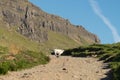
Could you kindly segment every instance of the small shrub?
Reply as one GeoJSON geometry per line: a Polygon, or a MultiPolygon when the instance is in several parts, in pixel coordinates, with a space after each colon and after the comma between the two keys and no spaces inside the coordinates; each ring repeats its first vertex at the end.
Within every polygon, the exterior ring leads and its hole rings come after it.
{"type": "Polygon", "coordinates": [[[9,65],[9,70],[12,71],[17,71],[17,64],[16,66],[15,62],[11,61],[9,65]]]}
{"type": "Polygon", "coordinates": [[[113,68],[113,72],[114,80],[120,80],[120,62],[112,62],[111,65],[112,70],[113,68]]]}
{"type": "Polygon", "coordinates": [[[8,72],[9,68],[9,66],[8,62],[2,62],[0,65],[0,74],[6,74],[8,72]]]}
{"type": "Polygon", "coordinates": [[[120,53],[116,55],[113,60],[115,62],[120,62],[120,53]]]}

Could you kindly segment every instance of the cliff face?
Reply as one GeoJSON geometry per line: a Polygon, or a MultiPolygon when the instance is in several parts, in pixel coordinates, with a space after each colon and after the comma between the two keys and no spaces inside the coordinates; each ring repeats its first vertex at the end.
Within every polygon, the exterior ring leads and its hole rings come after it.
{"type": "Polygon", "coordinates": [[[51,31],[62,34],[62,35],[66,35],[75,41],[82,44],[83,43],[87,42],[88,43],[100,43],[100,41],[97,36],[87,31],[81,26],[77,26],[73,25],[67,20],[55,15],[49,14],[43,11],[39,8],[35,6],[27,0],[1,0],[0,3],[0,21],[3,21],[9,29],[10,28],[14,28],[16,31],[32,40],[34,40],[38,42],[44,42],[50,39],[48,37],[48,32],[51,31]]]}

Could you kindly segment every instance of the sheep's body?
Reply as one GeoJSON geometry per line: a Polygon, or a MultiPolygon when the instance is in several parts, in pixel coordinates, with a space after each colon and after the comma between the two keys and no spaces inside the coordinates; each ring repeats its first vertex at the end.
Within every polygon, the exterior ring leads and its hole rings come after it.
{"type": "Polygon", "coordinates": [[[54,49],[54,53],[56,57],[59,57],[64,51],[65,50],[59,49],[54,49]]]}

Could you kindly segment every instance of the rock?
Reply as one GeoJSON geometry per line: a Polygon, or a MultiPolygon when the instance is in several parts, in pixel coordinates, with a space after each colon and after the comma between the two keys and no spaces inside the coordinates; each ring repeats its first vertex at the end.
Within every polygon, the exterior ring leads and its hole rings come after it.
{"type": "Polygon", "coordinates": [[[24,75],[28,75],[28,73],[24,73],[24,75]]]}
{"type": "Polygon", "coordinates": [[[61,69],[64,70],[68,70],[65,68],[61,69]]]}
{"type": "Polygon", "coordinates": [[[81,77],[80,80],[83,80],[81,77]]]}
{"type": "Polygon", "coordinates": [[[96,71],[96,73],[99,73],[99,71],[96,71]]]}
{"type": "Polygon", "coordinates": [[[28,78],[33,74],[31,73],[25,73],[20,77],[23,78],[28,78]]]}
{"type": "Polygon", "coordinates": [[[39,8],[34,5],[27,0],[5,0],[0,2],[0,16],[3,21],[8,24],[9,24],[10,29],[11,27],[15,27],[16,31],[23,35],[31,40],[33,40],[39,42],[44,42],[48,40],[48,32],[51,31],[59,33],[65,35],[74,40],[77,42],[82,44],[84,39],[84,42],[91,43],[100,43],[100,41],[97,36],[91,33],[86,30],[81,26],[77,25],[77,26],[70,23],[69,20],[61,18],[61,17],[53,15],[46,13],[39,8]]]}

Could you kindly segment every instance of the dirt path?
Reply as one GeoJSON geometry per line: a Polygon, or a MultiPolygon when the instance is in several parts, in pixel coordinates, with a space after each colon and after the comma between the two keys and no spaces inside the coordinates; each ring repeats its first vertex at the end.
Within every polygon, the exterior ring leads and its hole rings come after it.
{"type": "Polygon", "coordinates": [[[110,70],[108,69],[101,69],[105,66],[104,65],[101,61],[97,61],[97,59],[93,58],[79,58],[64,56],[60,56],[62,57],[57,58],[54,56],[50,56],[51,60],[47,65],[43,65],[37,66],[33,68],[20,71],[16,72],[10,72],[6,75],[4,76],[0,76],[0,80],[100,80],[102,78],[106,77],[105,73],[106,73],[110,70]]]}

